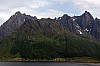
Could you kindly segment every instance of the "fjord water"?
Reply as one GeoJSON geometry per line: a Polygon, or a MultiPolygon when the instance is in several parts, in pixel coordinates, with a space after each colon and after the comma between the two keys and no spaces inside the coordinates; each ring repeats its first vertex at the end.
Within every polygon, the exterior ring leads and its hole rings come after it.
{"type": "Polygon", "coordinates": [[[64,63],[60,62],[59,63],[57,62],[0,62],[0,66],[100,66],[100,64],[98,63],[81,63],[67,62],[62,62],[64,63]]]}

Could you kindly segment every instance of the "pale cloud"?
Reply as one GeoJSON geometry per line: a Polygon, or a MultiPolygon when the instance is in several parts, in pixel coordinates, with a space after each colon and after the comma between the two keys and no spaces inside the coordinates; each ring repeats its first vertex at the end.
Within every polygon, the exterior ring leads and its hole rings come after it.
{"type": "Polygon", "coordinates": [[[6,21],[6,20],[10,18],[10,16],[14,14],[16,11],[22,11],[20,12],[25,13],[33,16],[37,16],[38,18],[47,17],[51,17],[51,18],[60,16],[64,13],[61,11],[59,11],[55,9],[48,9],[45,11],[41,11],[43,12],[38,11],[38,9],[43,8],[48,8],[46,7],[53,4],[51,3],[56,3],[56,2],[61,4],[67,1],[65,0],[25,0],[27,1],[19,0],[0,0],[0,24],[1,24],[6,21]]]}
{"type": "Polygon", "coordinates": [[[100,7],[100,0],[74,0],[75,6],[80,9],[91,9],[92,8],[93,9],[100,8],[99,5],[100,7]]]}
{"type": "Polygon", "coordinates": [[[6,19],[10,18],[10,15],[9,14],[11,13],[7,12],[0,12],[0,19],[1,23],[0,21],[1,24],[6,21],[6,19]]]}
{"type": "Polygon", "coordinates": [[[100,13],[99,15],[100,9],[100,0],[24,0],[26,1],[22,0],[0,0],[0,24],[1,24],[7,20],[12,15],[17,11],[22,11],[20,12],[25,13],[29,15],[36,16],[38,17],[36,18],[42,18],[51,17],[49,18],[59,17],[63,15],[64,13],[65,15],[65,11],[64,11],[62,10],[67,9],[66,12],[68,12],[68,15],[69,15],[73,16],[75,13],[74,9],[78,11],[75,12],[79,11],[82,12],[86,10],[87,10],[91,13],[96,17],[96,16],[100,18],[100,13]],[[42,7],[44,10],[39,11],[42,7]],[[56,6],[52,6],[55,4],[59,4],[56,6]],[[69,8],[68,6],[72,6],[70,5],[74,5],[73,6],[69,8]],[[58,5],[61,5],[61,6],[60,8],[58,7],[58,5]],[[65,5],[63,7],[62,3],[63,4],[65,5]],[[71,11],[72,12],[69,12],[67,10],[71,11]],[[55,8],[59,8],[58,10],[55,8]],[[54,9],[52,8],[55,7],[54,9]],[[71,2],[72,4],[70,4],[71,2]]]}
{"type": "Polygon", "coordinates": [[[62,4],[69,1],[70,0],[52,0],[58,2],[61,4],[62,4]]]}
{"type": "Polygon", "coordinates": [[[100,0],[72,0],[74,1],[74,5],[77,10],[78,8],[78,10],[83,12],[84,11],[86,10],[93,14],[94,18],[97,17],[99,17],[100,19],[100,12],[99,14],[100,10],[100,0]]]}
{"type": "Polygon", "coordinates": [[[65,13],[63,12],[58,10],[50,9],[47,11],[39,13],[41,14],[36,15],[40,17],[38,18],[49,18],[47,17],[53,18],[61,16],[65,13]],[[42,15],[40,16],[38,15],[42,15]]]}
{"type": "Polygon", "coordinates": [[[32,8],[37,8],[44,7],[48,5],[48,2],[47,1],[37,0],[33,2],[30,6],[32,8]]]}
{"type": "MultiPolygon", "coordinates": [[[[29,14],[34,16],[36,9],[40,8],[45,7],[49,4],[48,1],[43,0],[45,1],[42,0],[29,0],[31,1],[27,0],[26,1],[20,0],[0,0],[0,25],[8,19],[9,19],[11,15],[12,15],[17,11],[21,11],[23,13],[29,14]]],[[[37,10],[37,12],[38,12],[38,11],[37,10]]]]}

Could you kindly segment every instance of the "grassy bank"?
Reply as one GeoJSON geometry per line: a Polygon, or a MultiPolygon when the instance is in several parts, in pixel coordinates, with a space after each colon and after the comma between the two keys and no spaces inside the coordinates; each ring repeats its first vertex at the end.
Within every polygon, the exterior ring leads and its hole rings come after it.
{"type": "Polygon", "coordinates": [[[80,62],[93,63],[99,63],[100,61],[100,59],[93,58],[85,57],[79,57],[69,58],[63,59],[65,58],[58,58],[49,60],[45,59],[37,59],[33,60],[31,59],[30,61],[30,59],[16,58],[12,58],[8,57],[10,58],[3,58],[1,59],[0,57],[0,61],[3,62],[80,62]]]}
{"type": "Polygon", "coordinates": [[[100,59],[93,58],[87,57],[77,57],[73,58],[68,58],[73,62],[81,62],[94,63],[99,63],[100,61],[100,59]]]}

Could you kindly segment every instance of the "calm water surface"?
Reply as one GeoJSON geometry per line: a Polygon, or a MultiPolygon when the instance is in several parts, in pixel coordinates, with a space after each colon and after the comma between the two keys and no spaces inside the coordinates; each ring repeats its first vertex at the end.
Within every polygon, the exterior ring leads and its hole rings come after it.
{"type": "Polygon", "coordinates": [[[0,66],[100,66],[100,63],[79,63],[65,62],[63,63],[59,62],[61,63],[55,62],[0,62],[0,66]]]}

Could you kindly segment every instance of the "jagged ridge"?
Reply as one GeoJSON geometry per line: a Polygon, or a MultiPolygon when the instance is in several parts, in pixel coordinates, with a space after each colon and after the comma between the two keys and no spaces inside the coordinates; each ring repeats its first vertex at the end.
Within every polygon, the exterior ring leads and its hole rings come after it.
{"type": "Polygon", "coordinates": [[[48,18],[44,20],[45,22],[45,24],[42,23],[43,20],[42,19],[38,19],[34,16],[35,17],[29,16],[31,15],[21,14],[19,11],[17,12],[12,16],[2,25],[1,24],[0,31],[0,37],[5,37],[11,35],[14,31],[15,33],[18,29],[22,29],[23,28],[20,28],[24,26],[23,30],[25,30],[29,32],[30,32],[30,29],[31,31],[31,32],[35,30],[35,31],[39,30],[43,32],[43,31],[48,32],[50,27],[51,28],[53,28],[50,30],[55,30],[60,28],[64,28],[62,29],[67,30],[73,33],[74,34],[79,35],[83,37],[86,37],[90,39],[93,38],[100,39],[100,29],[99,24],[100,26],[100,20],[98,18],[94,19],[93,16],[88,12],[86,10],[84,14],[83,12],[83,14],[79,16],[75,16],[71,17],[66,14],[65,14],[61,17],[55,19],[51,19],[51,20],[50,22],[50,18],[48,18]],[[32,31],[31,28],[28,28],[28,26],[32,26],[31,25],[35,27],[32,29],[32,31]],[[34,24],[31,24],[32,21],[34,24]],[[35,21],[36,20],[38,21],[35,21]],[[49,29],[46,29],[47,28],[49,29]]]}

